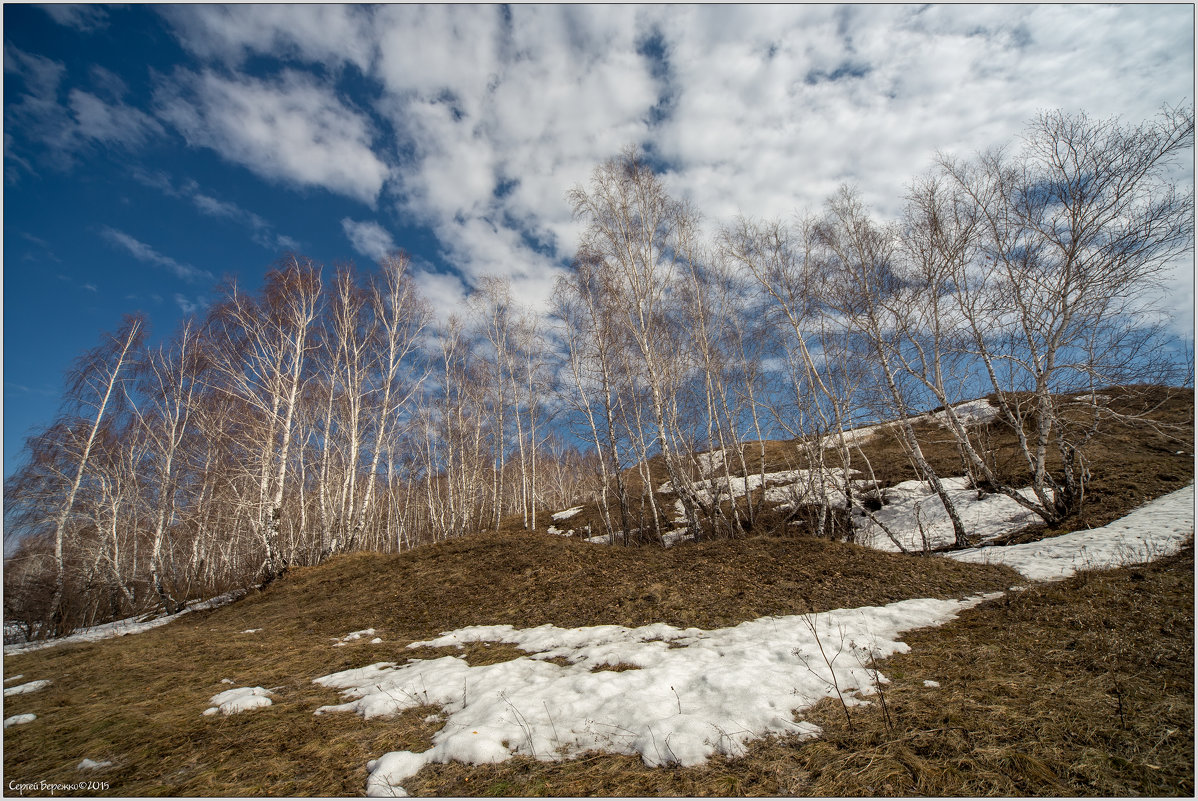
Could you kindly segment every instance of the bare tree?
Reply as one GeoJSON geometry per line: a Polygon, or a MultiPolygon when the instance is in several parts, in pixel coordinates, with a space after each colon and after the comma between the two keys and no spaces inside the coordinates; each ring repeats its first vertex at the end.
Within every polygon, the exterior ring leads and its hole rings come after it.
{"type": "Polygon", "coordinates": [[[833,261],[830,280],[826,284],[832,304],[851,326],[864,335],[892,406],[897,427],[920,478],[928,483],[941,501],[952,524],[955,547],[969,547],[967,535],[955,505],[940,477],[927,460],[911,423],[911,407],[899,382],[900,349],[897,334],[914,301],[896,271],[897,231],[875,225],[858,197],[847,186],[829,201],[826,216],[817,228],[819,239],[833,261]]]}
{"type": "Polygon", "coordinates": [[[142,409],[136,409],[138,433],[146,441],[146,455],[140,466],[153,507],[150,532],[151,544],[149,567],[151,584],[168,614],[176,614],[185,598],[176,598],[167,587],[163,559],[168,534],[175,521],[179,484],[186,439],[192,431],[191,416],[198,406],[207,359],[197,328],[190,319],[185,321],[175,337],[149,354],[140,366],[142,409]]]}
{"type": "MultiPolygon", "coordinates": [[[[1043,113],[1027,130],[1022,151],[1014,156],[995,150],[968,162],[942,157],[939,163],[944,176],[977,216],[978,258],[958,265],[953,282],[959,310],[971,334],[971,355],[982,363],[1003,420],[1013,429],[1030,476],[1036,501],[1024,503],[1052,523],[1076,509],[1084,494],[1084,434],[1078,439],[1058,396],[1081,391],[1095,399],[1097,388],[1134,381],[1144,370],[1152,339],[1145,336],[1146,300],[1159,281],[1163,268],[1193,249],[1193,192],[1180,191],[1169,175],[1174,161],[1193,146],[1193,109],[1167,109],[1156,119],[1136,126],[1060,112],[1043,113]],[[1048,456],[1054,444],[1060,458],[1059,472],[1050,471],[1048,456]]],[[[990,481],[1003,485],[978,453],[963,442],[968,458],[990,481]]],[[[1099,403],[1089,403],[1090,414],[1100,413],[1099,403]]]]}
{"type": "Polygon", "coordinates": [[[63,633],[62,605],[65,586],[65,562],[64,553],[69,521],[74,511],[77,495],[86,474],[94,445],[112,405],[119,402],[123,396],[119,386],[143,339],[145,327],[143,318],[130,316],[116,332],[104,336],[100,346],[83,357],[72,372],[68,388],[68,401],[79,409],[80,425],[55,426],[52,430],[64,433],[69,438],[61,444],[69,454],[69,462],[74,470],[62,492],[53,524],[54,558],[56,573],[54,591],[48,611],[51,616],[50,632],[53,636],[63,633]]]}
{"type": "Polygon", "coordinates": [[[384,450],[391,445],[406,420],[409,406],[427,378],[429,369],[412,358],[417,355],[421,337],[431,318],[431,309],[419,295],[409,273],[410,262],[406,254],[396,253],[384,259],[379,265],[381,275],[371,279],[368,298],[375,325],[374,354],[370,372],[376,379],[371,391],[370,413],[374,416],[374,437],[370,452],[370,463],[366,471],[367,483],[355,515],[351,546],[362,536],[368,515],[373,511],[379,477],[378,473],[384,450]]]}
{"type": "Polygon", "coordinates": [[[606,533],[611,537],[618,531],[627,534],[631,527],[629,495],[623,472],[625,468],[624,439],[617,424],[619,399],[623,391],[615,353],[619,346],[618,332],[614,323],[615,315],[607,309],[611,294],[604,289],[606,275],[601,262],[592,258],[578,258],[570,275],[559,277],[554,294],[554,314],[566,347],[569,381],[562,386],[564,400],[585,420],[585,432],[579,436],[594,443],[599,471],[599,507],[606,533]],[[619,517],[619,527],[612,520],[609,493],[614,486],[619,517]]]}
{"type": "MultiPolygon", "coordinates": [[[[631,431],[642,444],[642,463],[647,462],[649,446],[656,446],[672,487],[681,502],[689,531],[698,539],[701,535],[699,517],[710,512],[707,502],[695,490],[680,453],[679,393],[688,375],[689,354],[681,348],[678,316],[672,314],[672,293],[679,275],[695,260],[693,231],[697,217],[687,206],[669,197],[661,181],[633,148],[595,169],[588,190],[578,186],[568,194],[576,218],[588,224],[580,240],[578,261],[596,264],[605,276],[598,285],[612,295],[603,308],[616,313],[633,349],[624,365],[632,376],[642,375],[652,435],[638,430],[631,431]]],[[[645,487],[648,501],[655,504],[651,485],[645,487]]],[[[640,423],[629,413],[627,419],[636,428],[640,423]]]]}
{"type": "Polygon", "coordinates": [[[255,418],[247,433],[253,433],[256,450],[253,469],[257,475],[256,533],[264,552],[260,573],[268,582],[286,568],[286,559],[280,548],[280,525],[298,409],[306,376],[304,367],[313,345],[313,323],[317,318],[321,296],[320,272],[311,262],[291,256],[267,276],[261,299],[248,296],[231,285],[221,303],[215,308],[211,323],[220,358],[214,359],[215,388],[238,399],[255,418]]]}

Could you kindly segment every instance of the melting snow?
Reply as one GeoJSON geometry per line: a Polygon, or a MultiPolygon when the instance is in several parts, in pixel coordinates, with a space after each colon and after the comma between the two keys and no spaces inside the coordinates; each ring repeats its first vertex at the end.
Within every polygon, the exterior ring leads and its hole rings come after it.
{"type": "Polygon", "coordinates": [[[585,507],[579,506],[557,512],[551,515],[553,520],[559,522],[571,518],[580,512],[585,507]]]}
{"type": "MultiPolygon", "coordinates": [[[[890,530],[909,552],[924,551],[924,536],[930,549],[951,545],[954,541],[952,525],[942,501],[928,485],[916,479],[900,483],[883,491],[888,503],[873,515],[890,530]]],[[[955,506],[968,534],[980,536],[984,542],[1039,521],[1040,517],[1006,495],[994,494],[978,499],[976,490],[969,487],[966,477],[942,478],[942,483],[955,506]]],[[[900,550],[873,520],[862,516],[853,518],[857,543],[879,550],[894,551],[900,550]]],[[[1024,496],[1034,500],[1032,489],[1019,490],[1024,496]]]]}
{"type": "Polygon", "coordinates": [[[347,644],[361,639],[365,637],[373,637],[376,633],[374,627],[362,630],[352,632],[344,636],[334,643],[334,647],[343,646],[347,644]]]}
{"type": "Polygon", "coordinates": [[[202,602],[197,602],[175,615],[163,616],[146,621],[142,621],[135,617],[87,628],[69,636],[15,645],[6,645],[3,650],[4,655],[30,652],[64,644],[91,642],[139,633],[171,623],[189,612],[215,609],[238,599],[246,593],[245,589],[230,592],[202,602]]]}
{"type": "MultiPolygon", "coordinates": [[[[983,398],[951,405],[957,417],[964,425],[977,425],[991,421],[998,417],[998,409],[990,404],[987,399],[983,398]]],[[[880,430],[895,425],[888,422],[859,427],[843,432],[846,445],[853,445],[865,442],[880,430]]],[[[937,412],[911,416],[910,421],[916,422],[922,419],[928,419],[945,427],[949,426],[947,412],[943,409],[937,412]]],[[[839,437],[835,434],[830,434],[821,439],[821,445],[824,449],[839,447],[839,437]]]]}
{"type": "Polygon", "coordinates": [[[207,717],[218,714],[229,715],[252,709],[270,706],[272,702],[270,698],[271,692],[261,687],[243,687],[224,691],[213,696],[209,701],[213,706],[201,713],[207,717]]]}
{"type": "Polygon", "coordinates": [[[938,688],[941,686],[940,683],[934,680],[923,680],[923,686],[927,688],[938,688]]]}
{"type": "Polygon", "coordinates": [[[976,548],[945,554],[950,558],[965,562],[1008,565],[1031,580],[1057,580],[1069,577],[1079,570],[1100,569],[1144,563],[1178,551],[1194,533],[1194,489],[1192,485],[1156,499],[1138,508],[1125,517],[1100,528],[1073,532],[1032,543],[1000,547],[976,548]]]}
{"type": "Polygon", "coordinates": [[[23,678],[24,674],[17,674],[17,675],[4,679],[4,683],[7,684],[11,682],[19,680],[23,678]]]}
{"type": "MultiPolygon", "coordinates": [[[[887,422],[859,427],[843,432],[843,438],[846,445],[855,445],[869,440],[878,431],[891,425],[887,422]]],[[[840,437],[836,434],[828,434],[821,441],[821,447],[825,449],[840,447],[840,437]]]]}
{"type": "MultiPolygon", "coordinates": [[[[987,399],[983,398],[953,405],[952,408],[957,418],[965,425],[975,425],[988,422],[998,417],[998,409],[992,405],[987,399]]],[[[948,426],[948,416],[946,410],[942,410],[929,415],[931,419],[943,426],[948,426]]]]}
{"type": "Polygon", "coordinates": [[[23,724],[35,721],[37,716],[34,714],[20,714],[4,719],[3,724],[3,728],[7,730],[10,726],[23,724]]]}
{"type": "Polygon", "coordinates": [[[371,795],[403,795],[402,782],[429,763],[456,761],[475,764],[503,761],[518,753],[546,760],[566,759],[591,750],[640,755],[647,765],[696,765],[715,753],[744,754],[747,742],[771,733],[816,735],[818,727],[794,720],[794,714],[833,694],[832,674],[851,705],[874,691],[866,663],[909,649],[897,635],[915,628],[941,624],[985,598],[979,596],[964,600],[920,599],[808,616],[768,617],[721,630],[679,629],[661,623],[643,627],[603,626],[569,629],[547,626],[521,630],[506,626],[471,626],[410,647],[458,645],[468,642],[512,642],[532,655],[497,664],[473,667],[456,655],[397,664],[379,663],[318,678],[315,683],[344,691],[347,703],[318,708],[316,715],[349,710],[368,718],[394,714],[422,704],[441,705],[447,721],[424,753],[393,751],[368,764],[367,792],[371,795]],[[592,669],[623,663],[640,669],[617,671],[592,669]],[[820,657],[820,642],[832,660],[831,669],[820,657]],[[547,660],[557,657],[570,662],[564,666],[547,660]]]}
{"type": "MultiPolygon", "coordinates": [[[[827,495],[831,503],[843,505],[845,500],[842,488],[846,472],[838,467],[821,471],[801,469],[750,475],[746,477],[721,477],[695,482],[691,489],[703,503],[710,504],[717,498],[724,499],[743,496],[761,487],[765,487],[765,500],[788,507],[798,503],[816,502],[822,494],[827,495]]],[[[680,499],[675,502],[676,518],[674,522],[685,522],[684,507],[680,499]]],[[[674,493],[674,488],[669,481],[659,487],[659,493],[674,493]]],[[[857,475],[860,471],[850,470],[849,475],[857,475]]]]}
{"type": "Polygon", "coordinates": [[[3,689],[3,697],[7,697],[35,692],[42,689],[50,684],[52,680],[46,679],[28,682],[17,686],[3,689]]]}
{"type": "Polygon", "coordinates": [[[114,764],[110,761],[95,761],[85,757],[78,765],[76,769],[80,771],[89,770],[96,770],[112,766],[114,764]]]}
{"type": "Polygon", "coordinates": [[[720,450],[697,454],[696,459],[702,476],[708,476],[713,472],[723,466],[725,461],[725,451],[720,450]]]}

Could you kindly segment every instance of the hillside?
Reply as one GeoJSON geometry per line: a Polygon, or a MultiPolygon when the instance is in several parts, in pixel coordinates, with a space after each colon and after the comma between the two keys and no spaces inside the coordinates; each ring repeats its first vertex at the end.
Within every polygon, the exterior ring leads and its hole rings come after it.
{"type": "MultiPolygon", "coordinates": [[[[528,734],[528,746],[497,765],[432,764],[402,781],[413,795],[1189,795],[1193,794],[1193,500],[1168,525],[1190,531],[1190,544],[1145,566],[1084,571],[1056,583],[1035,583],[1006,566],[894,553],[799,534],[782,513],[747,536],[662,547],[606,547],[542,531],[477,533],[395,555],[353,554],[298,570],[226,607],[187,614],[169,625],[134,636],[5,656],[5,690],[48,679],[50,683],[5,698],[4,716],[37,715],[4,731],[5,774],[10,782],[105,783],[82,789],[99,795],[359,795],[369,786],[367,766],[385,754],[428,751],[456,725],[451,700],[379,717],[315,710],[353,700],[314,680],[380,663],[430,668],[418,693],[434,701],[439,664],[481,683],[484,673],[529,666],[577,684],[595,675],[650,676],[674,648],[722,642],[739,632],[774,630],[735,647],[732,656],[753,658],[759,645],[773,647],[769,671],[806,688],[822,669],[803,639],[802,620],[821,620],[830,662],[847,644],[830,633],[855,617],[872,620],[878,656],[845,666],[852,648],[827,676],[841,682],[835,693],[817,682],[791,702],[807,732],[747,738],[743,755],[716,754],[698,764],[684,755],[662,758],[587,750],[567,761],[544,761],[533,740],[540,716],[510,685],[508,725],[528,734]],[[579,649],[535,653],[516,634],[493,631],[472,639],[459,631],[476,626],[558,627],[579,649]],[[205,715],[224,690],[256,687],[271,694],[230,698],[247,712],[205,715]],[[462,645],[407,647],[457,629],[462,645]],[[612,625],[634,628],[630,633],[581,628],[612,625]],[[110,765],[80,769],[83,759],[110,765]]],[[[1178,394],[1161,407],[1161,420],[1189,426],[1189,449],[1180,453],[1174,436],[1107,429],[1092,458],[1091,498],[1081,519],[1006,536],[1007,541],[1047,539],[1068,529],[1096,528],[1128,514],[1145,501],[1193,482],[1192,395],[1178,394]]],[[[668,683],[659,688],[668,717],[698,708],[694,687],[668,683]]],[[[871,460],[888,466],[891,485],[910,478],[885,436],[870,437],[871,460]]],[[[746,663],[717,663],[702,683],[732,685],[746,663]]],[[[567,729],[568,708],[545,702],[549,725],[567,729]]],[[[1139,562],[1166,552],[1147,546],[1123,561],[1139,562]]],[[[784,444],[774,443],[778,470],[791,469],[784,444]]],[[[1140,532],[1163,528],[1151,519],[1125,526],[1140,532]]],[[[934,444],[936,422],[928,420],[922,433],[934,444]]],[[[568,522],[588,519],[586,507],[568,522]]]]}

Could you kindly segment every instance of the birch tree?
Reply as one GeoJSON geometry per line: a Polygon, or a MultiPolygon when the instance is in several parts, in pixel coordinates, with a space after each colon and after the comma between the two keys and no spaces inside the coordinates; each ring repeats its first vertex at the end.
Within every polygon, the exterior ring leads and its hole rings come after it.
{"type": "Polygon", "coordinates": [[[244,294],[233,284],[215,311],[213,322],[221,357],[214,360],[215,388],[238,399],[252,417],[245,429],[252,435],[255,450],[250,468],[256,473],[255,530],[264,555],[259,572],[268,582],[286,568],[286,559],[280,547],[280,524],[298,408],[306,375],[304,366],[313,348],[312,334],[321,299],[320,270],[309,261],[290,256],[279,268],[269,273],[260,299],[244,294]]]}
{"type": "Polygon", "coordinates": [[[192,320],[186,320],[174,338],[147,355],[140,368],[142,408],[136,410],[138,434],[146,442],[145,455],[140,465],[151,507],[149,572],[151,585],[168,614],[176,614],[185,598],[177,598],[167,584],[163,560],[168,535],[175,523],[180,476],[184,468],[186,439],[194,433],[191,417],[199,404],[207,358],[198,331],[192,320]]]}
{"type": "MultiPolygon", "coordinates": [[[[634,149],[628,149],[621,157],[608,161],[595,170],[588,188],[577,187],[568,194],[576,218],[587,223],[579,245],[579,260],[600,264],[609,277],[600,285],[613,296],[606,308],[616,312],[633,348],[635,363],[624,364],[630,375],[643,375],[652,439],[637,431],[646,448],[655,444],[672,487],[682,503],[688,529],[696,539],[702,536],[698,518],[709,511],[701,495],[696,493],[683,466],[684,453],[679,453],[678,400],[682,382],[687,374],[687,353],[679,347],[678,321],[670,315],[671,294],[677,275],[695,258],[691,248],[696,217],[686,205],[671,198],[657,176],[634,149]]],[[[645,487],[649,502],[655,502],[651,486],[645,487]]]]}
{"type": "Polygon", "coordinates": [[[827,214],[817,229],[820,240],[832,258],[832,280],[828,282],[831,302],[848,323],[863,334],[892,407],[895,422],[921,480],[927,482],[940,500],[952,524],[955,547],[968,547],[967,533],[954,503],[938,474],[927,460],[911,422],[912,410],[900,382],[897,334],[902,320],[914,300],[896,272],[897,233],[874,224],[859,199],[849,188],[843,188],[827,205],[827,214]]]}
{"type": "MultiPolygon", "coordinates": [[[[1079,432],[1070,426],[1059,396],[1082,391],[1094,399],[1100,387],[1133,382],[1143,371],[1154,339],[1146,335],[1147,306],[1166,266],[1193,250],[1193,191],[1178,188],[1172,173],[1177,160],[1193,147],[1193,110],[1168,108],[1155,119],[1138,125],[1062,112],[1045,112],[1029,126],[1020,152],[991,151],[969,161],[941,157],[940,171],[978,217],[978,258],[958,267],[954,279],[955,297],[970,334],[972,355],[980,362],[994,392],[1001,417],[1015,433],[1036,500],[1024,504],[1053,523],[1076,509],[1084,494],[1086,427],[1079,432]],[[1056,449],[1060,468],[1050,469],[1049,452],[1056,449]]],[[[979,454],[963,442],[970,460],[992,481],[1003,486],[979,454]]],[[[1089,403],[1090,414],[1101,413],[1097,403],[1089,403]]]]}
{"type": "Polygon", "coordinates": [[[117,331],[102,337],[101,345],[81,358],[72,373],[68,388],[68,400],[75,407],[77,423],[54,427],[51,431],[59,431],[68,437],[61,444],[65,450],[70,468],[70,474],[53,521],[55,577],[54,591],[49,606],[51,635],[55,636],[64,633],[63,605],[65,586],[65,549],[67,545],[68,529],[80,487],[86,475],[93,448],[107,416],[123,396],[120,387],[143,339],[145,331],[144,319],[129,316],[117,331]]]}

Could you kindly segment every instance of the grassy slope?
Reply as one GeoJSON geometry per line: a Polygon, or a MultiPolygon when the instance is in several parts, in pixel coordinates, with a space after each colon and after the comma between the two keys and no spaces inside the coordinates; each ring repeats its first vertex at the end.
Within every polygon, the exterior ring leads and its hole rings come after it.
{"type": "Polygon", "coordinates": [[[632,757],[596,756],[568,763],[541,763],[523,757],[495,766],[432,765],[404,785],[413,795],[800,796],[1193,796],[1194,787],[1194,707],[1193,703],[1194,559],[1192,549],[1144,568],[1084,574],[1062,583],[1037,587],[970,609],[944,627],[911,633],[904,638],[913,650],[880,663],[891,683],[885,693],[893,725],[887,727],[879,705],[853,708],[851,729],[835,701],[825,701],[804,716],[825,729],[816,740],[770,739],[740,759],[715,758],[694,769],[650,769],[632,757]],[[941,688],[924,688],[924,679],[938,680],[941,688]]]}
{"type": "Polygon", "coordinates": [[[392,749],[428,747],[433,730],[421,722],[428,712],[408,712],[398,720],[366,722],[354,715],[312,716],[315,707],[339,701],[337,693],[314,686],[311,679],[342,669],[412,656],[405,643],[468,624],[560,625],[668,623],[713,628],[763,616],[880,603],[912,597],[957,597],[974,591],[1006,588],[1018,579],[1009,569],[865,552],[852,545],[814,540],[752,539],[668,550],[605,548],[543,534],[483,534],[394,556],[354,555],[296,573],[245,600],[211,613],[196,613],[168,626],[121,640],[54,648],[5,659],[5,675],[53,679],[53,685],[39,693],[7,699],[5,715],[33,711],[39,720],[5,732],[5,772],[11,779],[71,781],[83,776],[72,769],[83,758],[110,759],[118,766],[98,775],[120,795],[361,794],[366,761],[392,749]],[[199,715],[226,676],[238,684],[279,688],[274,707],[221,719],[199,715]],[[386,643],[332,647],[334,638],[364,627],[376,627],[386,643]]]}
{"type": "MultiPolygon", "coordinates": [[[[427,748],[434,730],[420,709],[389,720],[365,721],[354,715],[312,716],[312,709],[340,698],[310,681],[329,672],[412,656],[405,643],[470,624],[563,625],[670,623],[711,628],[767,615],[877,604],[910,597],[957,597],[1018,582],[1007,569],[864,551],[852,545],[802,538],[755,537],[659,550],[598,547],[549,535],[507,532],[475,535],[397,556],[353,555],[295,573],[229,608],[187,616],[174,624],[123,640],[55,648],[5,659],[4,675],[55,681],[42,692],[6,699],[4,715],[35,712],[39,720],[4,732],[5,782],[107,780],[112,795],[357,795],[365,785],[365,762],[389,750],[427,748]],[[225,679],[277,689],[274,707],[225,718],[199,715],[225,679]],[[386,643],[332,647],[333,638],[374,626],[386,643]],[[74,771],[83,757],[117,763],[95,774],[74,771]]],[[[539,795],[960,794],[1190,794],[1193,789],[1193,551],[1146,568],[1091,575],[1009,596],[976,608],[943,628],[908,634],[913,650],[881,666],[894,682],[887,694],[895,726],[888,732],[877,707],[855,710],[851,730],[836,705],[821,706],[808,716],[826,729],[820,740],[764,742],[743,760],[718,760],[691,770],[646,769],[635,759],[600,755],[558,765],[520,759],[491,767],[435,766],[425,770],[407,786],[413,793],[539,795]],[[922,687],[924,677],[942,681],[939,691],[922,687]]],[[[1097,525],[1192,479],[1193,447],[1155,435],[1113,430],[1095,450],[1093,491],[1082,524],[1097,525]]],[[[1192,396],[1182,396],[1162,412],[1192,429],[1192,396]]],[[[903,471],[901,455],[887,456],[888,440],[875,439],[871,460],[903,471]]],[[[513,648],[468,651],[471,662],[516,657],[513,648]]]]}

